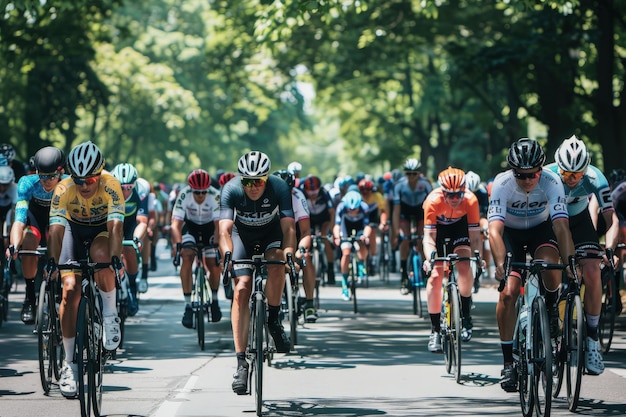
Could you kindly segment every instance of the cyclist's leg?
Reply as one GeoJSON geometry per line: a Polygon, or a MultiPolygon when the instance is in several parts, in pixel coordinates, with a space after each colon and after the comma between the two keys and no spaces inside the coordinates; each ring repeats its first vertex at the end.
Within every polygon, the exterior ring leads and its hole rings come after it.
{"type": "MultiPolygon", "coordinates": [[[[231,310],[231,325],[237,362],[237,368],[236,372],[233,376],[232,388],[235,393],[241,395],[247,393],[248,375],[249,366],[246,360],[246,350],[248,343],[248,339],[250,324],[250,299],[252,288],[252,271],[251,267],[241,265],[236,269],[231,270],[234,278],[232,303],[231,310]]],[[[246,251],[236,229],[233,229],[232,237],[233,247],[233,260],[242,259],[247,256],[246,251]]]]}
{"type": "MultiPolygon", "coordinates": [[[[99,289],[99,293],[102,300],[102,312],[104,332],[103,337],[104,344],[105,349],[111,351],[117,349],[121,340],[120,319],[117,312],[116,297],[116,278],[111,268],[105,268],[95,272],[94,277],[99,289]]],[[[110,262],[112,257],[109,244],[109,237],[107,232],[100,232],[93,240],[90,249],[90,253],[91,259],[95,262],[110,262]]]]}
{"type": "Polygon", "coordinates": [[[400,264],[401,282],[401,287],[408,288],[408,272],[406,269],[407,259],[409,252],[410,246],[409,248],[410,240],[409,242],[410,232],[410,225],[408,220],[401,218],[399,225],[400,234],[404,236],[399,245],[400,264]]]}
{"type": "MultiPolygon", "coordinates": [[[[36,302],[35,287],[35,279],[38,267],[38,257],[34,256],[25,256],[21,258],[22,274],[25,281],[25,297],[21,313],[21,320],[26,324],[33,324],[35,320],[35,306],[36,302]]],[[[41,234],[37,228],[30,226],[24,230],[23,242],[20,249],[29,250],[36,250],[40,242],[41,234]]]]}
{"type": "MultiPolygon", "coordinates": [[[[470,340],[472,336],[473,323],[471,315],[472,296],[474,285],[474,278],[470,261],[457,262],[457,281],[461,304],[462,329],[461,334],[462,339],[466,342],[470,340]]],[[[463,245],[454,248],[454,252],[458,254],[461,257],[467,257],[471,256],[471,250],[469,246],[463,245]]]]}
{"type": "Polygon", "coordinates": [[[185,227],[182,238],[180,253],[180,269],[179,273],[184,301],[184,314],[181,321],[183,326],[187,328],[193,328],[193,311],[191,307],[191,300],[193,285],[193,266],[196,254],[195,246],[196,240],[192,234],[188,233],[185,227]]]}
{"type": "Polygon", "coordinates": [[[348,286],[349,270],[351,247],[352,244],[349,242],[341,243],[342,256],[340,264],[341,268],[342,280],[342,295],[344,299],[349,300],[350,298],[348,286]]]}
{"type": "Polygon", "coordinates": [[[433,266],[426,285],[427,305],[428,311],[431,323],[431,334],[429,338],[428,349],[432,352],[437,352],[441,351],[441,336],[440,332],[441,328],[441,311],[443,294],[442,293],[443,264],[438,263],[433,266]]]}
{"type": "MultiPolygon", "coordinates": [[[[289,339],[285,333],[279,315],[282,296],[285,285],[285,269],[283,265],[268,265],[267,268],[268,277],[265,290],[268,306],[268,325],[269,331],[275,343],[277,352],[281,353],[285,353],[289,352],[291,348],[289,339]]],[[[265,253],[265,258],[269,260],[284,260],[284,255],[280,241],[275,241],[268,244],[265,253]]]]}
{"type": "MultiPolygon", "coordinates": [[[[327,261],[327,272],[328,284],[333,285],[335,284],[334,250],[332,246],[329,242],[325,242],[324,247],[325,254],[327,261]]],[[[325,237],[329,235],[330,229],[330,221],[326,221],[321,224],[320,232],[321,236],[325,237]]]]}

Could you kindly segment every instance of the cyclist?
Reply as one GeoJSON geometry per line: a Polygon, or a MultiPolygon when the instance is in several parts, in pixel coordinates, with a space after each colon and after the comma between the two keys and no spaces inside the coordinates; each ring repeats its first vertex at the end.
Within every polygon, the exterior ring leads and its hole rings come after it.
{"type": "Polygon", "coordinates": [[[300,175],[302,168],[302,164],[296,161],[293,161],[288,165],[287,170],[293,174],[295,179],[295,186],[298,187],[300,186],[300,175]]]}
{"type": "MultiPolygon", "coordinates": [[[[589,200],[588,196],[594,194],[600,207],[600,211],[607,227],[605,235],[606,247],[615,250],[617,243],[619,228],[617,222],[613,223],[613,208],[608,181],[604,175],[594,166],[590,164],[591,158],[583,141],[573,135],[568,139],[564,140],[555,153],[555,162],[545,167],[560,175],[567,200],[567,206],[570,219],[570,228],[576,249],[580,249],[597,255],[602,249],[588,209],[589,200]]],[[[584,259],[580,261],[582,267],[585,287],[584,300],[584,308],[587,321],[586,358],[586,367],[589,374],[598,375],[603,372],[604,366],[598,338],[598,326],[602,301],[602,288],[600,264],[601,259],[584,259]]]]}
{"type": "Polygon", "coordinates": [[[181,261],[180,276],[185,304],[182,325],[187,328],[193,328],[193,311],[191,305],[191,296],[193,283],[192,276],[192,270],[196,252],[195,248],[188,248],[184,246],[188,244],[194,245],[199,242],[204,245],[203,256],[203,262],[209,274],[208,280],[212,295],[212,300],[210,306],[212,322],[220,322],[222,315],[218,300],[218,294],[220,275],[216,238],[218,230],[217,226],[219,210],[219,191],[212,187],[208,172],[202,169],[195,169],[187,176],[187,186],[180,191],[173,208],[171,222],[172,258],[175,258],[177,244],[183,244],[180,254],[181,261]]]}
{"type": "Polygon", "coordinates": [[[151,256],[155,249],[157,235],[156,234],[157,223],[156,200],[156,196],[149,182],[144,178],[139,177],[137,180],[140,200],[147,200],[147,229],[142,242],[141,252],[142,260],[142,276],[137,282],[137,288],[140,293],[145,293],[148,289],[148,272],[156,270],[156,257],[151,256]]]}
{"type": "MultiPolygon", "coordinates": [[[[328,191],[323,188],[320,178],[316,176],[307,176],[302,183],[302,187],[306,195],[308,208],[310,212],[310,225],[313,230],[319,229],[320,235],[324,237],[329,235],[332,231],[334,225],[335,215],[335,207],[328,191]]],[[[330,244],[324,244],[328,267],[327,274],[327,282],[330,286],[335,284],[334,257],[334,250],[330,244]]]]}
{"type": "MultiPolygon", "coordinates": [[[[497,175],[493,183],[488,214],[489,228],[489,241],[496,268],[496,277],[498,281],[504,278],[504,263],[507,251],[513,254],[513,261],[524,262],[524,246],[534,258],[545,260],[550,263],[559,263],[559,254],[566,265],[569,257],[575,253],[570,231],[565,196],[559,177],[551,171],[543,168],[546,157],[543,150],[537,141],[527,138],[522,138],[512,144],[508,152],[507,160],[511,169],[497,175]]],[[[496,314],[499,330],[504,363],[502,374],[501,387],[509,393],[517,390],[517,379],[513,361],[512,343],[516,318],[515,305],[520,289],[520,271],[512,270],[505,288],[500,294],[496,309],[496,314]]],[[[561,280],[561,271],[551,270],[542,272],[543,283],[546,289],[545,297],[550,319],[551,334],[558,332],[558,317],[557,304],[558,292],[561,280]]]]}
{"type": "MultiPolygon", "coordinates": [[[[121,339],[120,322],[116,307],[116,285],[113,267],[123,272],[120,260],[122,252],[124,209],[124,201],[119,181],[109,173],[104,171],[105,159],[99,148],[94,143],[87,141],[76,146],[69,152],[67,164],[71,177],[62,180],[56,186],[51,200],[48,254],[57,264],[88,257],[95,262],[112,262],[112,268],[99,270],[94,274],[102,301],[102,307],[104,334],[103,344],[105,349],[112,351],[118,347],[121,339]],[[89,254],[86,253],[83,242],[90,242],[89,254]]],[[[62,301],[59,312],[63,337],[63,342],[67,358],[62,370],[60,385],[61,393],[68,398],[76,395],[77,367],[73,357],[75,342],[77,311],[80,299],[81,285],[80,271],[66,270],[61,273],[63,285],[62,301]]],[[[55,271],[52,278],[56,278],[55,271]]]]}
{"type": "Polygon", "coordinates": [[[27,174],[26,168],[24,163],[20,161],[15,159],[16,153],[14,147],[10,144],[0,144],[0,154],[6,158],[6,164],[13,169],[14,174],[16,183],[23,176],[27,174]]]}
{"type": "MultiPolygon", "coordinates": [[[[111,173],[120,183],[125,203],[124,232],[124,239],[134,241],[140,251],[143,245],[143,239],[147,232],[148,214],[148,199],[140,199],[140,192],[138,189],[143,186],[142,183],[137,181],[138,175],[136,168],[132,164],[126,163],[121,163],[114,167],[111,173]]],[[[122,250],[125,269],[129,282],[130,295],[128,309],[128,316],[134,316],[138,310],[137,293],[137,278],[139,271],[139,266],[137,260],[137,256],[133,247],[125,246],[122,250]]]]}
{"type": "Polygon", "coordinates": [[[389,228],[388,221],[388,211],[386,206],[386,202],[382,194],[378,191],[374,189],[374,183],[370,179],[364,178],[358,182],[358,187],[363,199],[368,206],[368,213],[371,229],[371,233],[368,237],[369,241],[375,243],[369,246],[369,255],[370,265],[368,265],[370,275],[376,275],[377,246],[376,241],[376,230],[384,231],[389,228]]]}
{"type": "MultiPolygon", "coordinates": [[[[457,168],[450,167],[440,173],[438,179],[440,187],[432,191],[424,202],[424,228],[425,232],[423,242],[424,252],[429,255],[433,253],[441,255],[449,251],[463,257],[470,257],[473,250],[478,250],[481,242],[479,226],[479,213],[478,202],[475,196],[471,191],[466,189],[464,172],[457,168]],[[451,246],[446,248],[445,243],[446,238],[450,239],[451,246]]],[[[442,296],[442,265],[433,267],[427,257],[423,263],[424,272],[432,271],[426,286],[428,309],[431,321],[431,334],[429,339],[428,348],[430,352],[441,352],[441,341],[440,327],[442,296]]],[[[467,342],[471,339],[473,326],[471,314],[472,292],[474,279],[469,261],[464,261],[457,264],[458,276],[457,282],[461,299],[461,307],[462,327],[461,336],[463,341],[467,342]]]]}
{"type": "MultiPolygon", "coordinates": [[[[220,249],[222,253],[231,252],[234,259],[250,259],[254,254],[255,246],[259,246],[267,260],[282,260],[293,257],[296,241],[294,216],[290,190],[284,181],[276,176],[270,176],[271,161],[265,153],[258,151],[252,151],[243,155],[238,162],[239,179],[229,181],[222,189],[220,201],[220,219],[219,223],[220,249]]],[[[237,370],[233,377],[232,388],[237,395],[247,394],[248,364],[245,357],[250,316],[249,303],[252,289],[251,266],[239,265],[231,271],[235,279],[235,288],[231,316],[233,335],[237,361],[237,370]]],[[[285,268],[281,265],[268,265],[265,291],[268,305],[268,326],[278,353],[287,353],[290,349],[290,342],[284,331],[279,315],[282,294],[285,283],[285,268]]]]}
{"type": "MultiPolygon", "coordinates": [[[[468,171],[465,175],[466,185],[467,188],[474,193],[478,201],[480,217],[480,228],[482,243],[480,249],[480,257],[485,263],[486,268],[483,272],[483,276],[491,277],[491,253],[489,248],[488,233],[488,227],[487,214],[489,203],[489,196],[486,187],[481,182],[480,176],[472,171],[468,171]]],[[[474,283],[474,292],[477,292],[480,286],[479,276],[474,283]]]]}
{"type": "Polygon", "coordinates": [[[333,236],[335,245],[341,249],[342,256],[340,261],[342,277],[342,298],[348,302],[351,298],[348,286],[348,282],[350,258],[352,242],[341,242],[342,237],[348,237],[355,234],[363,244],[358,244],[358,269],[357,274],[359,279],[366,275],[365,261],[368,254],[368,247],[369,241],[368,237],[371,233],[371,228],[369,224],[368,207],[358,191],[349,191],[343,197],[337,208],[335,216],[335,223],[333,229],[333,236]]]}
{"type": "MultiPolygon", "coordinates": [[[[408,274],[406,268],[406,261],[409,251],[410,222],[411,218],[415,219],[418,235],[423,235],[424,211],[422,205],[426,197],[432,190],[432,184],[420,173],[421,162],[414,158],[408,158],[403,167],[405,177],[397,181],[394,187],[394,207],[392,217],[392,228],[391,239],[392,247],[397,247],[401,231],[405,237],[400,244],[401,293],[405,295],[409,293],[408,274]]],[[[420,252],[423,260],[423,251],[420,243],[418,243],[420,252]]]]}
{"type": "MultiPolygon", "coordinates": [[[[0,165],[0,228],[2,232],[2,247],[7,249],[10,244],[9,234],[12,227],[12,223],[14,216],[14,211],[17,201],[18,195],[17,190],[17,186],[15,182],[15,175],[13,169],[7,165],[0,165]]],[[[12,263],[10,274],[15,274],[16,272],[13,268],[15,264],[12,263]]],[[[6,258],[1,261],[3,266],[6,261],[6,258]]],[[[0,154],[0,157],[4,159],[4,155],[0,154]]]]}
{"type": "MultiPolygon", "coordinates": [[[[12,256],[15,260],[18,254],[14,249],[34,250],[39,246],[46,246],[49,222],[50,203],[53,191],[58,182],[63,178],[65,161],[64,153],[60,149],[51,146],[40,149],[34,156],[34,163],[38,173],[24,176],[20,179],[17,186],[17,201],[15,209],[15,218],[11,228],[10,237],[10,244],[6,257],[12,256]]],[[[21,259],[22,274],[25,280],[26,288],[26,293],[21,312],[21,320],[26,324],[35,324],[36,298],[35,280],[38,266],[38,258],[29,256],[21,259]]]]}
{"type": "Polygon", "coordinates": [[[291,189],[292,197],[292,203],[296,225],[296,239],[298,243],[298,248],[304,248],[304,256],[299,250],[296,254],[300,259],[303,255],[306,262],[302,272],[303,274],[303,283],[305,294],[304,318],[307,323],[315,323],[318,317],[316,309],[314,305],[314,297],[316,274],[315,266],[312,261],[311,253],[312,247],[310,214],[304,193],[298,188],[294,187],[296,178],[290,171],[285,170],[281,170],[273,173],[283,179],[291,189]]]}

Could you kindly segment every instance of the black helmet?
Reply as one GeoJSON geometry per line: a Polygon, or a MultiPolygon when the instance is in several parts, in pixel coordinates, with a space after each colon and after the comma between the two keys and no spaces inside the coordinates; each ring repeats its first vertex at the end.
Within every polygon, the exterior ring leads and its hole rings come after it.
{"type": "Polygon", "coordinates": [[[278,176],[284,180],[290,188],[293,188],[295,184],[295,178],[294,174],[290,171],[286,170],[278,170],[280,171],[276,171],[271,175],[275,175],[278,176]]]}
{"type": "Polygon", "coordinates": [[[618,184],[626,180],[626,171],[623,169],[615,169],[610,173],[609,178],[609,182],[613,187],[618,184]]]}
{"type": "Polygon", "coordinates": [[[508,163],[512,168],[519,169],[530,169],[543,166],[546,158],[544,151],[536,140],[526,138],[522,138],[512,144],[509,150],[507,159],[508,163]]]}
{"type": "Polygon", "coordinates": [[[56,147],[48,146],[40,149],[34,156],[34,165],[39,174],[53,174],[63,169],[65,162],[64,152],[56,147]]]}

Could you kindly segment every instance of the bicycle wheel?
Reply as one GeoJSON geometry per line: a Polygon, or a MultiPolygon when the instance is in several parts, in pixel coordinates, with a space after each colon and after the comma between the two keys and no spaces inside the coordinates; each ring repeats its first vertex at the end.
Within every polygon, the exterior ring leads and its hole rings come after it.
{"type": "MultiPolygon", "coordinates": [[[[563,384],[565,365],[567,358],[567,348],[565,332],[566,331],[562,330],[557,338],[553,343],[557,346],[555,348],[553,344],[553,353],[554,351],[552,368],[553,370],[552,397],[556,399],[559,395],[563,384]]],[[[563,316],[563,323],[564,321],[563,329],[565,328],[565,316],[563,316]]],[[[560,302],[564,303],[567,301],[563,300],[560,302]]]]}
{"type": "Polygon", "coordinates": [[[287,312],[290,328],[290,336],[291,348],[293,349],[297,341],[297,306],[293,291],[293,284],[291,281],[291,275],[286,273],[285,284],[285,290],[283,294],[286,299],[287,305],[287,312]]]}
{"type": "MultiPolygon", "coordinates": [[[[99,308],[92,311],[92,318],[94,331],[92,335],[93,349],[91,349],[90,366],[89,374],[90,376],[90,387],[89,392],[92,399],[92,409],[95,416],[101,416],[102,392],[102,388],[105,358],[103,354],[104,350],[103,341],[103,321],[100,312],[103,306],[100,304],[99,308]]],[[[97,302],[101,302],[100,298],[97,302]]]]}
{"type": "Polygon", "coordinates": [[[579,400],[581,385],[581,381],[585,364],[584,351],[585,338],[584,327],[585,322],[581,299],[579,295],[576,295],[568,300],[564,326],[567,352],[566,365],[567,370],[566,377],[566,386],[568,405],[569,410],[573,412],[576,410],[579,400]]]}
{"type": "Polygon", "coordinates": [[[446,288],[444,290],[444,299],[442,304],[442,308],[440,324],[440,330],[442,349],[444,357],[444,362],[446,371],[449,375],[452,373],[453,359],[452,346],[450,340],[450,311],[449,294],[446,288]]]}
{"type": "Polygon", "coordinates": [[[204,321],[205,305],[206,304],[204,287],[206,286],[205,280],[204,269],[200,267],[196,270],[195,297],[195,301],[192,305],[193,310],[194,308],[198,343],[201,350],[205,350],[205,325],[204,321]]]}
{"type": "Polygon", "coordinates": [[[358,267],[356,257],[356,255],[351,255],[350,279],[350,292],[352,297],[353,305],[353,312],[356,314],[358,311],[357,299],[356,294],[356,285],[357,281],[358,267]]]}
{"type": "Polygon", "coordinates": [[[40,288],[36,321],[36,328],[38,339],[39,370],[41,383],[45,394],[49,393],[50,388],[52,381],[56,359],[55,355],[56,351],[54,346],[55,340],[53,323],[54,319],[53,314],[51,310],[54,309],[54,305],[50,306],[48,287],[48,283],[44,280],[41,284],[40,288]]]}
{"type": "MultiPolygon", "coordinates": [[[[515,367],[517,371],[518,383],[518,388],[522,413],[523,417],[528,417],[532,416],[534,408],[534,398],[532,390],[533,383],[532,376],[532,371],[530,368],[530,361],[526,338],[527,333],[527,329],[517,325],[517,331],[516,340],[518,343],[519,355],[515,362],[515,367]]],[[[532,326],[532,322],[528,321],[526,326],[532,326]]],[[[527,308],[523,306],[520,308],[527,308]]]]}
{"type": "Polygon", "coordinates": [[[461,378],[461,330],[460,301],[457,285],[450,285],[450,339],[453,367],[453,372],[456,378],[456,382],[460,384],[461,378]]]}
{"type": "Polygon", "coordinates": [[[603,276],[602,293],[602,303],[598,328],[600,345],[603,354],[607,354],[609,352],[615,328],[615,321],[618,309],[619,291],[615,291],[615,281],[613,276],[609,276],[606,280],[603,276]]]}
{"type": "Polygon", "coordinates": [[[549,320],[544,298],[538,297],[533,300],[533,305],[531,335],[531,354],[530,363],[533,368],[531,372],[533,378],[532,382],[533,394],[537,416],[542,416],[549,417],[551,409],[552,389],[552,346],[550,336],[549,320]]]}
{"type": "Polygon", "coordinates": [[[94,355],[93,349],[95,348],[94,339],[94,331],[91,316],[91,304],[85,298],[81,298],[78,311],[76,330],[75,356],[77,365],[78,393],[80,403],[81,417],[86,417],[90,415],[92,404],[92,397],[90,394],[90,385],[93,378],[93,372],[90,365],[91,359],[94,355]]]}
{"type": "Polygon", "coordinates": [[[406,269],[413,298],[413,314],[423,317],[421,298],[421,288],[420,281],[421,277],[420,272],[422,263],[418,252],[417,252],[412,248],[407,259],[406,269]]]}
{"type": "Polygon", "coordinates": [[[264,339],[267,340],[267,335],[265,335],[266,319],[265,321],[266,313],[265,303],[260,298],[256,300],[256,304],[254,322],[255,332],[254,330],[255,358],[256,367],[254,375],[255,383],[255,391],[256,411],[257,417],[262,415],[263,376],[263,364],[266,353],[264,339]]]}

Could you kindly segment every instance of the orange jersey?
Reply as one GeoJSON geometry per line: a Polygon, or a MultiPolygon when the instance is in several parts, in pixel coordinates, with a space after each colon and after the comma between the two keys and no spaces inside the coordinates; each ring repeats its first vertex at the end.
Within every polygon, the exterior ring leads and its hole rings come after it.
{"type": "Polygon", "coordinates": [[[459,205],[454,208],[445,202],[444,193],[443,188],[437,188],[429,194],[423,204],[424,214],[424,229],[435,229],[437,225],[449,225],[455,223],[467,215],[468,229],[478,228],[480,219],[479,206],[476,196],[469,190],[465,191],[463,198],[459,205]]]}

